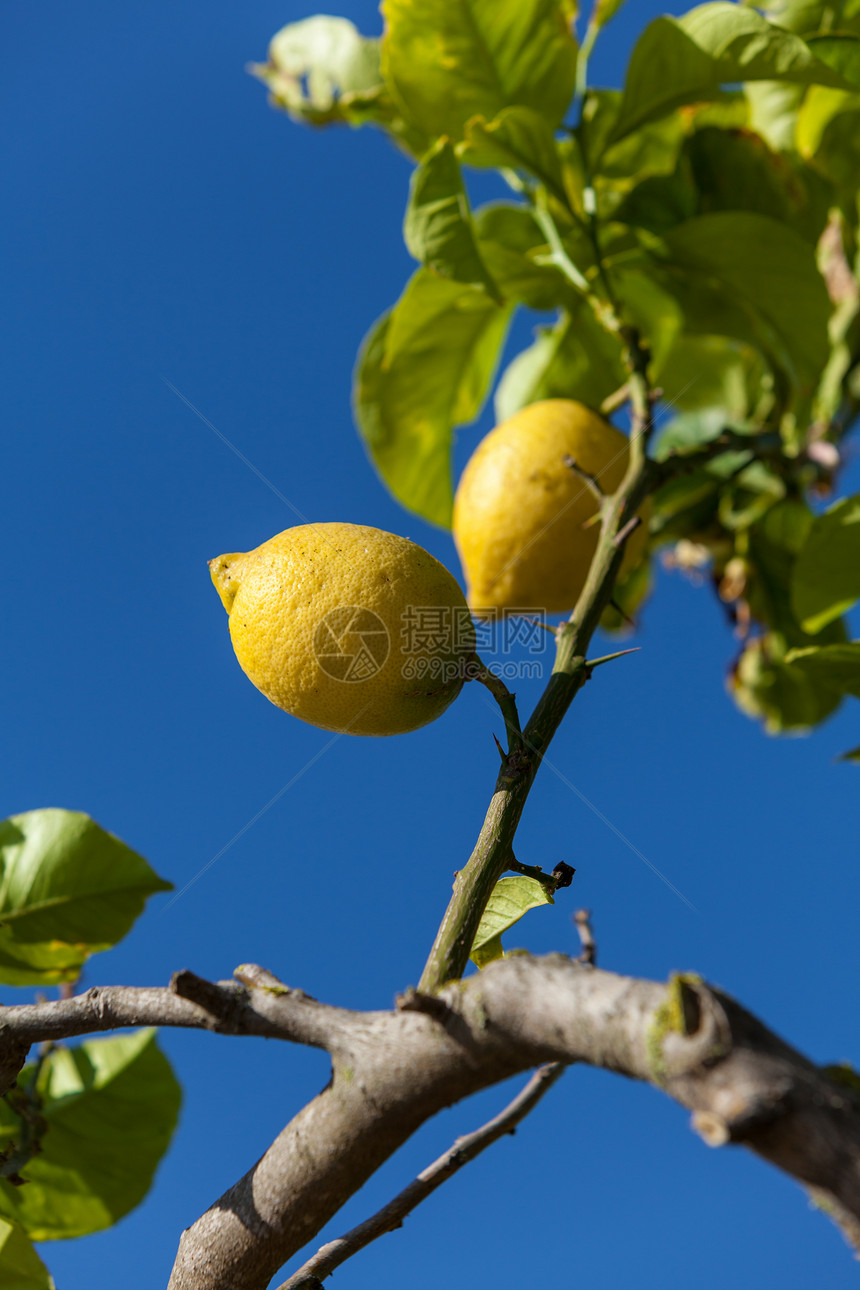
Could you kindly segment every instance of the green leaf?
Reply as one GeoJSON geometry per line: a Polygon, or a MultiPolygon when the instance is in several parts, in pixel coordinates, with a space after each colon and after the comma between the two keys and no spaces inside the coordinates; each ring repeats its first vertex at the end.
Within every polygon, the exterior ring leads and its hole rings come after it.
{"type": "Polygon", "coordinates": [[[470,956],[479,968],[493,958],[500,957],[502,952],[501,935],[517,922],[530,909],[555,902],[545,886],[535,879],[522,875],[501,878],[497,883],[482,916],[473,944],[470,956]]]}
{"type": "MultiPolygon", "coordinates": [[[[138,1204],[148,1192],[156,1167],[168,1147],[177,1119],[182,1094],[168,1062],[157,1046],[154,1030],[140,1030],[128,1035],[88,1041],[77,1047],[55,1049],[43,1062],[36,1084],[47,1126],[40,1153],[21,1169],[28,1182],[18,1188],[0,1179],[0,1208],[37,1241],[84,1235],[111,1226],[138,1204]]],[[[6,1101],[0,1101],[0,1141],[16,1138],[19,1120],[6,1101]]],[[[34,1068],[28,1065],[19,1077],[19,1088],[32,1078],[34,1068]]]]}
{"type": "Polygon", "coordinates": [[[480,255],[505,299],[523,303],[536,310],[549,311],[564,303],[575,307],[576,296],[568,282],[554,265],[540,262],[549,250],[529,208],[500,203],[486,206],[475,212],[475,225],[480,255]]]}
{"type": "MultiPolygon", "coordinates": [[[[659,370],[659,383],[667,403],[683,412],[688,411],[717,410],[713,438],[726,427],[741,422],[753,411],[754,399],[758,397],[767,374],[761,358],[751,346],[725,337],[702,335],[681,335],[676,339],[659,370]]],[[[661,453],[664,446],[664,434],[659,440],[661,453]]]]}
{"type": "Polygon", "coordinates": [[[768,19],[787,29],[800,35],[806,35],[819,31],[826,16],[831,22],[833,14],[833,0],[775,0],[771,4],[760,6],[768,19]]]}
{"type": "Polygon", "coordinates": [[[796,138],[798,151],[806,159],[814,162],[815,166],[849,194],[852,201],[857,191],[860,166],[860,94],[813,87],[808,93],[798,115],[796,138]]]}
{"type": "Polygon", "coordinates": [[[579,301],[571,305],[572,313],[553,328],[539,330],[534,344],[515,358],[504,372],[496,391],[495,406],[497,421],[504,420],[526,405],[547,398],[573,398],[597,409],[606,397],[620,388],[626,377],[617,341],[601,327],[586,303],[579,301]]]}
{"type": "Polygon", "coordinates": [[[452,505],[451,448],[453,428],[476,418],[492,380],[511,310],[497,306],[485,293],[438,277],[422,268],[413,277],[395,307],[374,325],[364,342],[355,373],[354,410],[357,423],[372,460],[387,487],[404,506],[439,526],[450,527],[452,505]]]}
{"type": "Polygon", "coordinates": [[[810,37],[807,42],[809,48],[816,57],[834,71],[849,85],[860,89],[860,39],[855,35],[842,32],[810,37]]]}
{"type": "Polygon", "coordinates": [[[55,1283],[23,1230],[13,1222],[0,1217],[0,1284],[4,1290],[55,1290],[55,1283]]]}
{"type": "Polygon", "coordinates": [[[790,650],[785,659],[787,664],[800,668],[811,680],[842,694],[847,694],[860,698],[860,641],[818,646],[790,650]]]}
{"type": "Polygon", "coordinates": [[[143,909],[147,896],[173,887],[157,876],[144,859],[84,814],[50,808],[16,816],[0,823],[0,981],[16,985],[47,984],[76,979],[85,960],[94,952],[110,948],[126,935],[143,909]]]}
{"type": "Polygon", "coordinates": [[[793,160],[777,154],[757,135],[747,130],[722,130],[710,127],[696,131],[684,149],[698,197],[698,214],[720,211],[749,211],[786,223],[812,243],[816,243],[827,221],[829,202],[820,200],[820,189],[808,180],[806,168],[793,160]]]}
{"type": "Polygon", "coordinates": [[[843,76],[814,55],[803,39],[769,22],[753,9],[721,0],[695,8],[681,18],[659,17],[646,28],[634,49],[627,74],[622,107],[611,138],[617,140],[643,124],[682,105],[716,97],[721,85],[747,81],[779,81],[803,85],[820,84],[846,88],[843,76]]]}
{"type": "Polygon", "coordinates": [[[791,589],[793,611],[807,633],[816,634],[826,625],[839,617],[860,598],[860,494],[841,500],[815,519],[806,542],[801,550],[794,568],[791,589]]]}
{"type": "MultiPolygon", "coordinates": [[[[809,643],[809,638],[804,632],[792,609],[790,589],[797,556],[807,539],[814,517],[805,503],[796,499],[785,499],[770,507],[749,529],[748,542],[749,583],[745,595],[755,620],[779,632],[787,646],[803,646],[809,643]]],[[[835,623],[831,629],[835,634],[830,640],[844,640],[841,624],[835,623]]]]}
{"type": "MultiPolygon", "coordinates": [[[[758,321],[758,344],[778,357],[802,393],[812,393],[829,352],[828,327],[831,306],[825,285],[817,267],[814,248],[786,225],[759,214],[731,211],[698,216],[669,231],[663,238],[666,258],[673,271],[681,270],[688,299],[715,289],[734,309],[739,305],[758,321]]],[[[734,333],[706,321],[703,327],[694,328],[729,335],[734,333]]],[[[750,338],[735,324],[734,336],[742,341],[750,338]]],[[[685,314],[689,305],[682,301],[685,314]]]]}
{"type": "Polygon", "coordinates": [[[860,762],[860,747],[856,747],[838,756],[835,760],[858,764],[860,762]]]}
{"type": "Polygon", "coordinates": [[[674,170],[681,147],[688,131],[688,124],[679,112],[647,123],[617,141],[612,140],[622,106],[622,92],[610,90],[589,90],[583,105],[582,120],[576,131],[595,178],[603,177],[620,182],[630,188],[643,174],[668,174],[674,170]]]}
{"type": "Polygon", "coordinates": [[[551,127],[539,113],[527,107],[513,107],[506,109],[489,122],[482,117],[475,117],[467,123],[463,142],[457,145],[457,154],[464,163],[477,168],[513,169],[527,172],[536,178],[563,202],[567,201],[560,155],[551,127]]]}
{"type": "Polygon", "coordinates": [[[777,634],[772,633],[764,637],[755,638],[747,643],[730,680],[730,689],[736,703],[747,715],[762,720],[767,734],[800,733],[820,723],[839,706],[842,697],[829,686],[809,677],[800,669],[785,662],[784,640],[777,634]]]}
{"type": "Polygon", "coordinates": [[[458,162],[449,140],[443,138],[427,153],[411,177],[409,202],[404,222],[403,234],[408,249],[414,258],[443,277],[465,284],[484,287],[495,300],[500,303],[499,293],[482,260],[476,244],[470,209],[458,162]]]}
{"type": "Polygon", "coordinates": [[[456,141],[463,138],[466,123],[477,114],[490,121],[505,108],[519,104],[536,110],[554,128],[562,119],[575,87],[576,45],[569,25],[574,12],[567,0],[422,0],[384,0],[383,74],[386,82],[405,106],[407,114],[431,139],[444,135],[456,141]]]}
{"type": "Polygon", "coordinates": [[[475,945],[472,950],[471,959],[479,969],[483,969],[488,963],[505,956],[500,934],[491,938],[480,946],[475,945]]]}
{"type": "Polygon", "coordinates": [[[749,128],[764,139],[772,148],[783,153],[790,153],[794,148],[796,125],[799,108],[807,91],[806,87],[777,81],[748,82],[745,87],[745,96],[749,105],[749,128]]]}

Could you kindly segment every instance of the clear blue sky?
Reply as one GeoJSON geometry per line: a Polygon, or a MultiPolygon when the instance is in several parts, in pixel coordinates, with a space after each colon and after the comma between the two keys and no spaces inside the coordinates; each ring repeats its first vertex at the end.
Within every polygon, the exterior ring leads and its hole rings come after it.
{"type": "MultiPolygon", "coordinates": [[[[249,959],[323,999],[356,1007],[383,1007],[418,976],[457,869],[468,855],[495,777],[494,716],[471,686],[439,722],[410,736],[381,740],[331,739],[271,706],[240,673],[205,562],[220,552],[248,549],[295,522],[290,510],[163,384],[166,377],[310,519],[365,523],[411,536],[457,571],[452,540],[401,510],[374,476],[350,422],[350,374],[361,335],[399,293],[411,267],[399,233],[410,167],[375,131],[310,133],[267,108],[264,90],[243,71],[281,25],[313,11],[293,2],[44,3],[6,8],[4,49],[2,405],[8,432],[2,514],[5,594],[2,816],[46,805],[86,810],[182,888],[298,774],[299,779],[168,909],[160,896],[121,947],[90,962],[84,983],[158,984],[181,966],[220,979],[249,959]]],[[[860,707],[848,707],[812,738],[770,741],[726,697],[723,678],[735,645],[709,592],[663,575],[636,640],[643,651],[599,673],[575,707],[541,774],[520,829],[519,857],[550,867],[561,857],[578,867],[574,888],[524,922],[513,942],[538,951],[575,949],[571,910],[591,906],[604,967],[663,978],[673,969],[696,969],[731,992],[818,1061],[860,1058],[848,983],[858,980],[857,767],[832,764],[833,755],[859,742],[860,707]],[[696,907],[681,902],[632,849],[654,863],[696,907]]],[[[847,1287],[856,1274],[840,1239],[794,1185],[741,1151],[710,1152],[689,1130],[685,1113],[653,1091],[602,1073],[573,1069],[520,1131],[452,1182],[406,1224],[336,1275],[343,1288],[440,1285],[656,1287],[847,1287]]],[[[146,1204],[109,1233],[41,1249],[63,1290],[113,1285],[142,1290],[165,1284],[180,1231],[257,1158],[288,1117],[328,1079],[325,1057],[269,1042],[166,1033],[162,1038],[187,1091],[179,1132],[146,1204]]],[[[454,1138],[499,1108],[500,1088],[441,1116],[406,1147],[322,1234],[330,1237],[370,1213],[454,1138]]],[[[661,8],[651,0],[630,0],[592,64],[605,84],[618,84],[634,32],[661,8]]],[[[342,11],[369,33],[380,29],[373,4],[360,0],[342,11]]],[[[460,437],[458,469],[491,422],[486,418],[460,437]]],[[[521,688],[524,710],[538,690],[521,688]]]]}

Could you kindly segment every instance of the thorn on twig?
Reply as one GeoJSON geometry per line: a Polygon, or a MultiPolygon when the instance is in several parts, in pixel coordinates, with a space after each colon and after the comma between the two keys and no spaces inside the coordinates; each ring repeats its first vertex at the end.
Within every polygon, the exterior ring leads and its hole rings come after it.
{"type": "Polygon", "coordinates": [[[422,993],[411,987],[395,997],[395,1006],[398,1011],[414,1011],[422,1013],[440,1021],[444,1020],[450,1012],[449,1004],[436,996],[422,993]]]}
{"type": "Polygon", "coordinates": [[[582,468],[570,454],[565,454],[562,459],[564,465],[581,479],[599,502],[602,503],[605,497],[605,493],[596,476],[582,468]]]}
{"type": "Polygon", "coordinates": [[[642,647],[633,647],[591,660],[586,660],[585,669],[589,673],[599,666],[629,654],[640,651],[642,647]]]}
{"type": "Polygon", "coordinates": [[[541,628],[553,637],[557,637],[559,628],[533,616],[523,614],[518,616],[524,621],[541,628]]]}
{"type": "Polygon", "coordinates": [[[608,603],[611,608],[619,615],[630,628],[635,628],[636,625],[634,620],[630,617],[614,599],[610,599],[608,603]]]}
{"type": "Polygon", "coordinates": [[[634,515],[620,530],[613,540],[613,545],[617,548],[621,548],[630,536],[640,525],[642,521],[640,515],[634,515]]]}
{"type": "Polygon", "coordinates": [[[578,956],[577,961],[589,966],[596,966],[597,949],[590,922],[591,916],[590,910],[582,908],[576,911],[573,916],[573,920],[577,929],[582,947],[582,953],[578,956]]]}
{"type": "Polygon", "coordinates": [[[502,765],[505,765],[507,756],[502,746],[494,732],[493,737],[496,746],[499,753],[502,765]]]}

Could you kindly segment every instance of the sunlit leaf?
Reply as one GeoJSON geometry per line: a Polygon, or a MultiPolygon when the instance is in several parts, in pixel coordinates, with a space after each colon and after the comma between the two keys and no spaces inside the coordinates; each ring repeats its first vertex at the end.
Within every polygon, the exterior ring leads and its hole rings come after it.
{"type": "Polygon", "coordinates": [[[502,956],[501,935],[517,922],[529,910],[540,906],[554,903],[552,896],[545,886],[533,878],[522,875],[504,877],[498,881],[482,916],[469,957],[480,967],[490,960],[502,956]]]}
{"type": "Polygon", "coordinates": [[[721,0],[701,5],[680,18],[660,17],[647,27],[634,48],[626,78],[623,103],[611,137],[617,140],[650,119],[666,114],[682,104],[701,101],[717,94],[721,85],[746,81],[775,80],[803,85],[816,84],[845,88],[844,76],[814,55],[803,39],[769,22],[753,9],[721,0]]]}
{"type": "Polygon", "coordinates": [[[109,948],[124,937],[142,911],[147,897],[172,886],[157,876],[145,860],[83,813],[48,808],[18,815],[0,823],[0,980],[13,984],[44,984],[76,979],[89,954],[109,948]]]}
{"type": "Polygon", "coordinates": [[[355,417],[369,453],[385,484],[403,505],[442,527],[450,526],[452,505],[451,452],[453,429],[475,419],[485,398],[496,367],[511,309],[497,306],[486,293],[441,278],[423,268],[414,275],[396,306],[372,327],[359,356],[354,387],[355,417]]]}
{"type": "Polygon", "coordinates": [[[624,383],[626,375],[618,342],[602,328],[587,305],[580,303],[573,307],[574,312],[554,327],[540,330],[533,345],[516,357],[504,372],[496,391],[495,406],[497,420],[504,420],[529,403],[548,398],[574,398],[594,408],[624,383]]]}
{"type": "Polygon", "coordinates": [[[544,262],[549,249],[528,207],[500,203],[482,207],[474,213],[480,255],[505,299],[524,303],[535,310],[548,311],[563,304],[575,309],[578,298],[567,281],[555,266],[544,262]]]}
{"type": "Polygon", "coordinates": [[[419,5],[410,0],[384,0],[383,75],[405,107],[407,114],[433,139],[445,134],[454,141],[462,138],[466,122],[478,114],[489,121],[507,107],[519,104],[536,110],[554,127],[561,122],[575,85],[576,45],[569,25],[574,12],[567,0],[425,0],[419,5]]]}
{"type": "Polygon", "coordinates": [[[806,631],[815,634],[832,621],[840,616],[860,598],[860,495],[841,500],[816,519],[796,562],[792,579],[791,596],[794,612],[806,631]]]}
{"type": "Polygon", "coordinates": [[[55,1284],[47,1269],[33,1247],[30,1240],[19,1226],[10,1220],[0,1217],[0,1284],[4,1290],[55,1290],[55,1284]]]}
{"type": "Polygon", "coordinates": [[[498,291],[488,272],[477,247],[468,200],[453,147],[447,139],[441,139],[424,157],[411,178],[409,202],[404,222],[404,239],[411,254],[421,263],[444,277],[460,283],[483,287],[498,301],[498,291]]]}
{"type": "Polygon", "coordinates": [[[464,139],[456,149],[463,162],[474,167],[506,168],[526,172],[537,179],[562,200],[566,200],[560,155],[551,127],[540,113],[528,107],[514,107],[503,110],[494,120],[488,121],[481,117],[475,117],[466,125],[464,139]]]}
{"type": "Polygon", "coordinates": [[[744,89],[749,108],[749,128],[762,138],[774,149],[784,154],[794,149],[797,118],[805,94],[809,92],[805,86],[778,81],[755,81],[746,83],[744,89]]]}
{"type": "Polygon", "coordinates": [[[711,408],[719,411],[715,426],[716,433],[727,426],[743,421],[752,410],[766,376],[766,370],[760,356],[751,346],[725,337],[702,335],[682,335],[676,339],[660,368],[659,381],[666,404],[683,412],[711,408]]]}
{"type": "MultiPolygon", "coordinates": [[[[174,1131],[182,1094],[169,1064],[157,1046],[154,1030],[140,1030],[128,1035],[88,1041],[76,1047],[55,1049],[43,1062],[35,1088],[42,1101],[41,1112],[48,1126],[42,1141],[42,1152],[21,1168],[27,1184],[16,1187],[0,1179],[0,1210],[16,1220],[31,1238],[38,1241],[84,1235],[112,1225],[142,1201],[174,1131]]],[[[0,1101],[0,1141],[16,1137],[20,1122],[7,1102],[0,1101]]],[[[34,1069],[28,1066],[18,1078],[18,1087],[26,1087],[34,1069]]]]}
{"type": "Polygon", "coordinates": [[[860,170],[860,94],[813,88],[806,97],[798,115],[796,139],[799,152],[854,198],[857,190],[860,170]]]}

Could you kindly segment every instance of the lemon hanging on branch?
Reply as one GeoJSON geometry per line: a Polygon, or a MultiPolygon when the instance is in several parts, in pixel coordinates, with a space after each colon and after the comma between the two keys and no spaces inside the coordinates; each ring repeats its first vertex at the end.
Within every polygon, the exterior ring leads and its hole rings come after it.
{"type": "Polygon", "coordinates": [[[474,630],[462,591],[452,574],[425,550],[406,539],[374,528],[342,523],[321,523],[289,528],[247,554],[228,554],[210,561],[211,578],[229,615],[230,634],[238,661],[253,684],[275,704],[310,724],[334,731],[366,735],[392,735],[416,729],[438,718],[460,692],[475,645],[474,630]]]}
{"type": "MultiPolygon", "coordinates": [[[[598,541],[597,497],[569,463],[596,480],[604,494],[618,489],[628,465],[628,439],[601,416],[575,400],[551,399],[529,405],[495,428],[481,442],[465,468],[455,496],[453,532],[466,577],[468,603],[477,617],[488,618],[519,611],[568,612],[575,604],[584,585],[598,541]]],[[[642,524],[627,538],[622,574],[641,561],[647,539],[647,524],[642,524]]],[[[639,513],[647,520],[648,504],[639,513]]]]}

